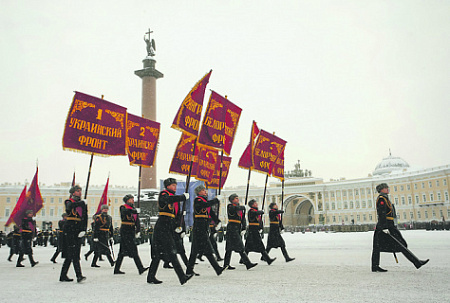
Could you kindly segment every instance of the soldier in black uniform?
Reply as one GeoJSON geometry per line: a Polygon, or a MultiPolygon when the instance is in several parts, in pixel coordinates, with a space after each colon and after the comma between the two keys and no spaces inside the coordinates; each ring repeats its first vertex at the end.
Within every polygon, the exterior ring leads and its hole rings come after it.
{"type": "Polygon", "coordinates": [[[268,205],[270,209],[269,214],[270,226],[266,250],[268,254],[272,248],[276,248],[280,247],[286,262],[289,262],[295,260],[295,258],[291,258],[288,254],[286,247],[285,242],[281,235],[281,232],[284,228],[281,221],[281,214],[285,212],[282,210],[278,210],[278,205],[274,202],[268,205]]]}
{"type": "Polygon", "coordinates": [[[91,267],[101,267],[97,263],[97,261],[101,255],[105,255],[112,266],[114,266],[114,262],[112,258],[111,253],[109,246],[109,242],[110,238],[112,239],[113,234],[112,217],[108,213],[109,207],[105,204],[101,206],[101,214],[94,216],[93,241],[95,248],[95,252],[94,257],[91,264],[91,267]]]}
{"type": "Polygon", "coordinates": [[[51,260],[53,263],[57,263],[56,260],[56,259],[61,251],[62,251],[64,240],[63,234],[64,230],[64,225],[67,220],[67,215],[68,214],[64,213],[62,215],[62,220],[59,220],[58,224],[57,239],[56,251],[55,252],[51,259],[51,260]]]}
{"type": "Polygon", "coordinates": [[[139,274],[141,274],[146,271],[149,267],[143,267],[141,260],[139,256],[135,239],[140,236],[140,222],[139,217],[140,209],[134,207],[134,199],[133,195],[129,194],[124,196],[123,200],[124,204],[120,206],[121,223],[120,234],[121,239],[120,244],[120,248],[118,256],[115,265],[114,274],[125,274],[120,269],[124,257],[128,256],[134,259],[135,264],[138,270],[139,274]]]}
{"type": "Polygon", "coordinates": [[[21,238],[22,248],[19,254],[19,257],[17,261],[16,267],[25,267],[21,263],[24,254],[28,255],[32,268],[39,263],[33,259],[32,243],[32,239],[36,236],[36,223],[33,219],[34,214],[33,210],[26,210],[26,217],[22,219],[21,228],[21,238]]]}
{"type": "Polygon", "coordinates": [[[248,255],[250,251],[251,252],[256,252],[261,253],[261,258],[265,261],[270,265],[277,258],[271,259],[265,249],[261,236],[260,232],[263,228],[263,224],[261,216],[264,214],[264,211],[258,209],[258,203],[253,199],[248,202],[248,206],[250,207],[248,214],[248,220],[249,224],[246,242],[245,245],[245,251],[248,255]]]}
{"type": "Polygon", "coordinates": [[[177,184],[176,180],[173,178],[169,178],[164,181],[165,190],[160,192],[158,202],[159,212],[159,216],[154,229],[151,253],[152,259],[147,278],[147,282],[151,284],[159,284],[163,282],[156,279],[156,273],[161,259],[166,258],[170,261],[176,273],[181,284],[185,284],[194,274],[185,274],[180,264],[176,255],[176,246],[173,233],[174,233],[177,226],[175,222],[175,213],[174,204],[178,204],[179,208],[179,202],[185,202],[189,197],[188,193],[181,195],[175,195],[177,184]]]}
{"type": "Polygon", "coordinates": [[[230,270],[236,269],[230,265],[232,251],[238,252],[240,254],[242,262],[246,265],[247,270],[252,268],[258,264],[256,263],[251,263],[245,251],[244,245],[242,241],[241,233],[245,231],[245,206],[239,205],[239,198],[237,194],[233,194],[229,196],[229,200],[231,203],[227,205],[228,220],[226,238],[226,251],[224,261],[224,267],[230,270]]]}
{"type": "Polygon", "coordinates": [[[7,237],[8,245],[10,248],[10,254],[7,260],[11,262],[12,262],[11,257],[15,254],[19,255],[21,250],[20,244],[21,240],[21,236],[19,227],[15,225],[14,224],[13,231],[9,233],[7,237]]]}
{"type": "MultiPolygon", "coordinates": [[[[194,201],[194,215],[193,236],[190,256],[188,266],[186,273],[189,274],[193,274],[196,258],[198,254],[206,256],[218,276],[223,272],[224,268],[219,265],[213,255],[214,251],[209,236],[209,215],[212,211],[211,206],[218,204],[221,198],[220,196],[208,201],[206,188],[202,185],[195,188],[195,192],[197,196],[194,201]]],[[[212,216],[218,220],[214,213],[212,216]]]]}
{"type": "Polygon", "coordinates": [[[407,249],[407,244],[397,227],[395,222],[396,218],[396,213],[394,205],[390,201],[388,196],[389,192],[389,186],[385,183],[381,183],[375,188],[379,194],[376,202],[378,221],[374,235],[373,241],[372,262],[372,272],[384,272],[388,271],[379,266],[380,256],[380,252],[401,252],[410,261],[414,264],[417,269],[426,264],[430,260],[428,259],[424,261],[418,259],[412,252],[407,249]]]}
{"type": "Polygon", "coordinates": [[[67,277],[67,273],[71,264],[73,264],[78,283],[82,282],[87,279],[82,274],[80,262],[81,239],[85,234],[87,227],[87,220],[88,216],[86,203],[81,199],[82,191],[81,186],[75,185],[69,190],[70,198],[65,201],[65,205],[67,217],[67,220],[64,225],[63,234],[64,240],[62,252],[62,256],[65,260],[62,266],[60,277],[60,282],[70,282],[74,280],[67,277]]]}

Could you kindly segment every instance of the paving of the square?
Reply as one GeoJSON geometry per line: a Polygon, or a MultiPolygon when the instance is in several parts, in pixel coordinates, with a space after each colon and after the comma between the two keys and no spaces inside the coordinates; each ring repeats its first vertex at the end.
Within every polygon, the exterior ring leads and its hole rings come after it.
{"type": "MultiPolygon", "coordinates": [[[[34,247],[34,256],[40,263],[34,268],[30,267],[28,260],[23,261],[25,268],[15,268],[16,255],[11,262],[6,261],[10,249],[4,245],[0,250],[0,302],[192,302],[196,301],[211,302],[428,302],[450,302],[450,231],[403,231],[403,235],[412,251],[421,259],[430,259],[429,263],[418,270],[399,253],[397,265],[392,254],[382,253],[380,266],[388,270],[388,273],[371,273],[370,262],[373,232],[351,233],[307,233],[283,234],[289,254],[297,259],[289,263],[284,262],[280,249],[270,251],[270,256],[278,258],[270,267],[255,253],[250,253],[250,259],[259,265],[248,271],[239,262],[238,255],[233,253],[231,264],[236,266],[236,270],[224,272],[221,276],[217,276],[206,260],[196,265],[195,270],[200,276],[194,277],[186,284],[181,286],[173,270],[160,267],[156,277],[165,283],[158,285],[146,284],[146,274],[139,275],[132,259],[125,258],[122,267],[126,275],[113,275],[113,270],[107,261],[99,262],[100,268],[90,268],[91,255],[89,261],[81,260],[82,270],[87,279],[84,283],[68,282],[58,282],[62,261],[59,257],[58,264],[51,263],[50,259],[55,250],[53,247],[34,247]]],[[[141,260],[147,267],[150,261],[149,244],[138,245],[141,260]]],[[[225,242],[221,242],[218,246],[223,258],[225,242]]],[[[185,238],[185,246],[188,254],[190,250],[190,243],[185,238]]],[[[72,266],[69,270],[69,277],[75,278],[72,266]]],[[[83,254],[90,248],[86,246],[81,248],[83,254]]],[[[120,246],[115,245],[114,250],[117,255],[120,246]]]]}

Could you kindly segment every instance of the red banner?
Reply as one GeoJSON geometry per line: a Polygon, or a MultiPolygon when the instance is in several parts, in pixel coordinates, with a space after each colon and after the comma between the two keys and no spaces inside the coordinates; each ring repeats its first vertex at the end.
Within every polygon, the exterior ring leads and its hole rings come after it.
{"type": "Polygon", "coordinates": [[[211,182],[214,174],[218,165],[220,165],[220,159],[217,150],[211,148],[206,146],[200,146],[199,148],[196,175],[196,179],[202,181],[211,182]]]}
{"type": "Polygon", "coordinates": [[[267,174],[271,175],[271,171],[273,167],[276,160],[283,151],[286,145],[286,141],[278,137],[263,130],[261,130],[257,139],[253,154],[254,166],[254,170],[267,174]]]}
{"type": "Polygon", "coordinates": [[[125,155],[125,140],[126,108],[104,100],[78,92],[76,92],[66,120],[65,129],[63,137],[63,149],[66,149],[102,155],[125,155]]]}
{"type": "Polygon", "coordinates": [[[237,106],[225,98],[213,91],[212,92],[208,104],[199,137],[199,144],[217,149],[221,149],[228,155],[230,154],[234,138],[240,117],[242,109],[237,106]]]}
{"type": "Polygon", "coordinates": [[[25,200],[26,192],[26,184],[13,210],[5,225],[5,226],[9,226],[10,224],[14,222],[17,226],[20,226],[23,216],[18,216],[18,213],[24,200],[25,200]]]}
{"type": "Polygon", "coordinates": [[[284,149],[279,156],[277,158],[273,165],[272,172],[272,176],[281,180],[281,181],[284,180],[284,149]]]}
{"type": "Polygon", "coordinates": [[[230,168],[231,162],[231,157],[225,156],[222,157],[222,176],[223,177],[219,178],[220,171],[220,155],[219,157],[219,161],[212,179],[211,182],[207,182],[208,188],[211,189],[218,189],[219,187],[219,180],[220,178],[221,183],[220,188],[223,188],[225,183],[227,179],[230,168]]]}
{"type": "Polygon", "coordinates": [[[154,165],[154,161],[156,156],[157,147],[160,131],[160,123],[156,122],[134,115],[127,113],[127,134],[126,147],[130,164],[131,165],[146,167],[150,167],[154,165]]]}
{"type": "Polygon", "coordinates": [[[247,147],[241,157],[239,161],[238,166],[244,169],[249,169],[253,167],[253,156],[252,158],[253,152],[254,142],[259,133],[259,129],[255,121],[253,121],[252,125],[250,141],[249,145],[247,147]]]}
{"type": "Polygon", "coordinates": [[[97,212],[94,214],[97,215],[101,213],[101,207],[102,205],[106,205],[108,200],[107,197],[108,188],[109,182],[109,178],[108,176],[107,182],[105,186],[104,190],[98,205],[97,212]]]}
{"type": "MultiPolygon", "coordinates": [[[[188,175],[195,143],[196,141],[196,136],[191,135],[187,133],[183,133],[179,141],[175,152],[169,169],[169,173],[174,173],[184,175],[188,175]]],[[[195,163],[197,162],[198,149],[197,147],[194,156],[194,163],[191,176],[195,177],[196,167],[195,163]]]]}
{"type": "Polygon", "coordinates": [[[185,98],[182,103],[177,113],[173,122],[172,127],[179,130],[193,135],[198,137],[198,132],[200,124],[202,110],[205,91],[207,85],[210,77],[212,70],[204,76],[191,90],[185,98]]]}

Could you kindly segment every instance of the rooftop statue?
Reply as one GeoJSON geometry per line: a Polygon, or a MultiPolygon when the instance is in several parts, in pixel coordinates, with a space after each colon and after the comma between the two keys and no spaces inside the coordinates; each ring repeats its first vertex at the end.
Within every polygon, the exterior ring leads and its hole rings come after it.
{"type": "Polygon", "coordinates": [[[150,31],[150,28],[146,34],[148,34],[148,39],[144,34],[144,40],[146,43],[146,47],[148,56],[152,57],[156,55],[155,54],[156,48],[154,39],[152,39],[150,38],[150,34],[154,32],[152,31],[150,31]]]}

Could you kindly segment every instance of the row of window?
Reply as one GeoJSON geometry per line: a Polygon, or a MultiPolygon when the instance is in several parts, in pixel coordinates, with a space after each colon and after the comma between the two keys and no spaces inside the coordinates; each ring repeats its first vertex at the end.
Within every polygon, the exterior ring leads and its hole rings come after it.
{"type": "MultiPolygon", "coordinates": [[[[427,194],[423,193],[421,195],[421,202],[420,199],[420,195],[418,194],[415,195],[415,203],[417,204],[420,202],[426,203],[429,202],[443,202],[442,199],[441,192],[437,192],[435,196],[435,193],[429,193],[429,195],[427,198],[427,194]]],[[[401,204],[399,204],[399,199],[398,197],[394,197],[394,201],[396,205],[406,205],[406,201],[405,196],[401,196],[400,199],[401,204]]],[[[447,202],[449,201],[449,195],[447,191],[445,191],[444,194],[444,201],[447,202]]],[[[408,205],[412,205],[412,198],[413,197],[409,196],[407,197],[408,201],[408,205]]]]}
{"type": "MultiPolygon", "coordinates": [[[[356,205],[356,209],[363,208],[371,208],[373,207],[372,200],[368,200],[366,204],[366,202],[364,199],[361,203],[361,205],[359,201],[356,201],[355,205],[353,201],[347,202],[349,201],[344,201],[343,203],[340,201],[337,202],[337,209],[342,209],[342,205],[344,206],[343,209],[354,209],[356,205]]],[[[336,202],[332,202],[331,205],[331,210],[335,210],[336,208],[336,202]]],[[[326,210],[330,210],[330,203],[328,202],[326,203],[325,204],[326,210]]]]}
{"type": "Polygon", "coordinates": [[[369,188],[365,188],[367,189],[361,188],[363,189],[345,190],[337,190],[335,195],[335,191],[328,192],[327,190],[324,194],[326,199],[327,198],[328,198],[330,193],[330,195],[333,199],[335,196],[340,197],[341,197],[341,191],[343,197],[347,197],[347,195],[350,197],[352,197],[354,191],[355,196],[362,195],[364,195],[366,192],[368,196],[369,195],[371,194],[371,189],[369,188]]]}
{"type": "MultiPolygon", "coordinates": [[[[401,190],[399,191],[404,191],[405,187],[404,185],[399,185],[401,186],[393,186],[394,193],[395,192],[397,192],[399,188],[401,190]]],[[[433,181],[428,181],[428,188],[432,188],[433,186],[433,181]]],[[[447,186],[447,179],[442,179],[442,184],[445,186],[447,186]]],[[[440,185],[440,180],[438,179],[439,180],[435,180],[436,187],[439,187],[440,185]]],[[[423,190],[426,186],[426,182],[421,182],[421,187],[423,190]]],[[[414,183],[414,189],[417,190],[418,188],[418,183],[414,183]]],[[[408,191],[412,188],[411,187],[410,184],[407,184],[406,187],[408,191]]]]}

